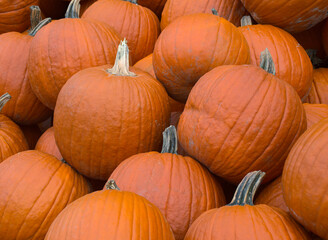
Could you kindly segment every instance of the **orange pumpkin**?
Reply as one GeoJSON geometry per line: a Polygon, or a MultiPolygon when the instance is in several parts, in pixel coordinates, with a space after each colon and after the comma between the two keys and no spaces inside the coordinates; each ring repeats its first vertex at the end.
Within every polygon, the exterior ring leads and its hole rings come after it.
{"type": "Polygon", "coordinates": [[[168,0],[137,0],[136,2],[140,5],[148,8],[152,10],[158,17],[159,18],[161,18],[161,15],[164,7],[167,1],[168,0]]]}
{"type": "Polygon", "coordinates": [[[317,104],[328,104],[328,68],[319,68],[314,70],[312,86],[309,94],[307,100],[308,103],[317,104]]]}
{"type": "Polygon", "coordinates": [[[88,177],[106,181],[114,169],[125,159],[137,153],[159,150],[162,142],[161,134],[168,125],[170,114],[167,94],[161,84],[150,76],[149,74],[135,68],[129,68],[128,53],[128,48],[124,40],[119,47],[115,64],[112,68],[104,66],[86,69],[74,75],[65,85],[60,92],[54,114],[54,122],[55,138],[59,149],[64,159],[81,173],[88,177]]]}
{"type": "Polygon", "coordinates": [[[137,4],[135,0],[129,0],[125,1],[119,0],[98,0],[88,8],[81,18],[86,19],[93,19],[99,21],[105,22],[118,32],[122,36],[127,39],[131,53],[132,64],[152,53],[154,48],[155,43],[160,32],[159,21],[156,15],[150,10],[137,4]]]}
{"type": "Polygon", "coordinates": [[[283,195],[292,216],[306,228],[320,237],[324,239],[328,239],[328,218],[327,214],[328,210],[328,196],[327,192],[328,180],[327,170],[328,162],[328,150],[327,146],[328,142],[328,119],[324,119],[311,127],[299,138],[293,147],[287,159],[284,167],[282,179],[283,189],[283,195]]]}
{"type": "Polygon", "coordinates": [[[161,153],[157,152],[151,152],[138,154],[131,157],[122,162],[114,171],[109,179],[114,179],[119,185],[121,190],[133,192],[144,197],[158,207],[172,228],[176,240],[183,240],[188,229],[194,220],[202,213],[212,208],[223,206],[225,203],[225,198],[221,187],[207,169],[190,157],[184,157],[177,154],[177,140],[175,126],[170,126],[163,134],[163,147],[161,153]]]}
{"type": "MultiPolygon", "coordinates": [[[[22,151],[28,150],[29,148],[27,141],[23,133],[19,127],[18,125],[17,125],[10,119],[3,114],[0,114],[0,135],[1,139],[0,144],[0,163],[4,160],[12,155],[22,151]]],[[[0,97],[0,112],[6,103],[10,100],[11,96],[7,93],[0,97]]]]}
{"type": "MultiPolygon", "coordinates": [[[[218,67],[207,73],[200,79],[192,90],[178,124],[178,130],[179,142],[187,153],[208,167],[211,172],[235,184],[239,182],[247,172],[259,169],[268,172],[264,181],[268,182],[281,174],[285,159],[296,140],[306,130],[306,118],[303,106],[295,90],[288,84],[273,75],[274,67],[268,72],[256,66],[250,65],[232,65],[218,67]]],[[[266,49],[263,53],[261,66],[273,66],[272,58],[266,49]]]]}
{"type": "Polygon", "coordinates": [[[242,20],[242,27],[239,28],[247,40],[250,49],[251,57],[251,64],[260,66],[260,54],[266,47],[271,52],[276,71],[276,76],[281,79],[292,85],[298,93],[301,98],[306,97],[310,89],[313,76],[313,67],[310,59],[303,47],[296,41],[294,37],[285,31],[276,27],[269,25],[249,25],[245,18],[242,20]]]}
{"type": "Polygon", "coordinates": [[[63,158],[59,150],[55,141],[54,133],[54,129],[55,128],[51,127],[45,131],[39,139],[36,144],[35,149],[36,150],[53,155],[54,156],[60,160],[63,159],[63,158]]]}
{"type": "Polygon", "coordinates": [[[66,208],[61,213],[52,224],[46,236],[45,240],[71,240],[75,239],[84,240],[101,240],[105,239],[120,240],[175,240],[169,225],[157,207],[144,198],[134,193],[119,190],[113,187],[112,190],[97,191],[87,195],[77,200],[66,208]]]}
{"type": "Polygon", "coordinates": [[[309,128],[321,120],[325,118],[328,118],[328,105],[326,104],[310,104],[306,103],[304,104],[303,105],[304,109],[305,109],[307,121],[307,128],[309,128]]]}
{"type": "Polygon", "coordinates": [[[10,157],[0,164],[0,215],[2,216],[0,220],[0,238],[8,240],[25,239],[43,240],[51,224],[58,214],[70,203],[89,192],[89,188],[85,179],[70,167],[52,156],[35,150],[18,153],[10,157]]]}
{"type": "Polygon", "coordinates": [[[29,149],[34,149],[38,140],[42,134],[41,131],[37,125],[31,125],[29,126],[21,126],[21,129],[28,143],[29,147],[29,149]]]}
{"type": "Polygon", "coordinates": [[[219,240],[223,239],[236,240],[242,239],[247,240],[261,239],[262,240],[311,240],[308,235],[288,214],[281,210],[264,204],[256,205],[253,204],[253,198],[264,174],[260,171],[248,173],[238,187],[231,203],[226,206],[219,208],[210,210],[204,213],[192,224],[187,233],[185,240],[219,240]]]}
{"type": "Polygon", "coordinates": [[[155,73],[157,78],[164,86],[171,97],[176,100],[182,102],[186,102],[191,89],[201,76],[212,69],[220,65],[243,64],[249,63],[249,50],[248,45],[244,37],[233,24],[220,17],[210,14],[199,13],[180,17],[164,30],[159,37],[156,43],[153,55],[153,64],[155,73]]]}
{"type": "Polygon", "coordinates": [[[115,54],[120,38],[116,32],[110,27],[107,24],[78,18],[79,0],[72,0],[67,11],[67,18],[55,21],[42,28],[32,40],[28,62],[28,76],[33,91],[40,101],[49,108],[54,109],[59,91],[69,78],[80,70],[90,67],[113,63],[115,58],[115,54]]]}
{"type": "Polygon", "coordinates": [[[240,24],[240,20],[246,11],[240,0],[200,0],[196,1],[190,0],[168,0],[166,4],[162,13],[161,26],[162,30],[167,27],[170,23],[174,21],[181,16],[188,15],[196,13],[212,13],[212,9],[215,9],[220,17],[222,17],[234,24],[234,25],[239,26],[240,24]]]}

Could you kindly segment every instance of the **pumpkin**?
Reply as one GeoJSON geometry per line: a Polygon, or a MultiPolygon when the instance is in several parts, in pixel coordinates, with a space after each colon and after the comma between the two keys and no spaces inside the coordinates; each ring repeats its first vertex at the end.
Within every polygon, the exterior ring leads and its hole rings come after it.
{"type": "Polygon", "coordinates": [[[123,239],[128,240],[175,240],[169,225],[157,207],[144,198],[134,193],[120,190],[114,182],[109,186],[108,190],[97,191],[87,195],[77,200],[68,206],[56,219],[51,226],[46,236],[45,240],[73,240],[71,239],[87,240],[91,239],[96,240],[110,239],[115,240],[119,240],[123,239]]]}
{"type": "Polygon", "coordinates": [[[308,103],[317,104],[328,104],[328,68],[319,68],[314,70],[313,75],[313,80],[311,89],[309,94],[307,100],[308,103]]]}
{"type": "Polygon", "coordinates": [[[200,0],[196,1],[190,0],[167,0],[167,2],[162,13],[161,26],[162,31],[167,26],[181,16],[188,15],[196,13],[212,13],[212,9],[215,9],[218,15],[219,16],[224,18],[232,23],[237,26],[241,25],[240,24],[240,20],[246,11],[240,0],[200,0]]]}
{"type": "Polygon", "coordinates": [[[161,143],[161,133],[168,126],[170,114],[167,94],[162,85],[148,74],[136,68],[129,68],[129,59],[127,43],[123,41],[118,48],[116,61],[114,66],[104,66],[86,69],[75,74],[65,85],[60,92],[54,114],[54,122],[55,138],[59,149],[64,159],[81,173],[90,178],[102,180],[107,180],[114,169],[125,159],[135,154],[160,149],[161,143]]]}
{"type": "Polygon", "coordinates": [[[17,32],[22,32],[28,28],[30,24],[29,13],[30,15],[30,6],[34,5],[38,5],[39,0],[1,0],[0,3],[0,34],[8,32],[16,31],[17,32]]]}
{"type": "Polygon", "coordinates": [[[264,204],[256,205],[253,204],[253,198],[264,174],[260,171],[248,173],[238,186],[231,203],[223,207],[210,210],[204,213],[192,224],[187,233],[185,240],[219,240],[223,239],[236,240],[242,239],[247,240],[261,239],[262,240],[292,240],[310,239],[306,232],[286,213],[279,209],[264,204]]]}
{"type": "Polygon", "coordinates": [[[98,0],[84,0],[81,2],[80,13],[82,16],[83,14],[87,9],[88,8],[94,3],[98,0]]]}
{"type": "Polygon", "coordinates": [[[263,24],[270,24],[286,30],[286,31],[295,33],[304,31],[314,26],[318,23],[325,19],[328,15],[328,5],[326,0],[304,0],[300,1],[278,0],[274,1],[270,0],[241,0],[247,10],[258,23],[263,24]]]}
{"type": "Polygon", "coordinates": [[[278,208],[288,213],[290,211],[289,210],[283,198],[282,181],[282,180],[281,176],[280,176],[264,188],[255,199],[255,204],[265,204],[269,206],[278,208]]]}
{"type": "MultiPolygon", "coordinates": [[[[32,125],[42,121],[49,117],[52,112],[40,102],[31,89],[27,72],[27,64],[29,51],[33,37],[38,31],[42,27],[50,21],[50,19],[45,19],[28,34],[24,34],[16,32],[11,32],[0,35],[0,95],[1,95],[7,92],[12,96],[11,101],[9,101],[3,109],[2,113],[6,115],[16,122],[22,125],[32,125]]],[[[38,17],[36,16],[34,21],[38,22],[38,17]]]]}
{"type": "Polygon", "coordinates": [[[158,17],[159,18],[161,18],[161,15],[164,7],[167,1],[168,0],[138,0],[138,4],[147,8],[148,8],[154,12],[158,17]]]}
{"type": "Polygon", "coordinates": [[[247,42],[243,36],[234,25],[222,18],[211,14],[200,13],[180,17],[164,30],[159,37],[156,43],[153,55],[153,64],[155,73],[157,78],[164,86],[171,97],[176,100],[185,103],[191,90],[200,77],[212,69],[220,65],[245,64],[249,63],[249,50],[247,42]]]}
{"type": "Polygon", "coordinates": [[[132,64],[149,55],[153,51],[155,43],[160,32],[159,21],[156,15],[150,10],[137,4],[137,0],[128,0],[124,1],[120,0],[98,0],[86,10],[82,17],[84,19],[92,19],[104,22],[108,24],[119,33],[119,34],[127,39],[131,53],[131,58],[132,64]]]}
{"type": "Polygon", "coordinates": [[[236,184],[249,172],[255,170],[267,171],[265,182],[268,182],[281,174],[285,159],[296,140],[306,130],[306,118],[303,106],[295,90],[288,84],[273,75],[274,67],[269,51],[266,49],[262,54],[261,66],[268,71],[253,65],[234,65],[217,67],[203,76],[197,83],[192,90],[178,124],[178,130],[179,142],[187,153],[208,167],[210,171],[228,181],[236,184]]]}
{"type": "Polygon", "coordinates": [[[306,131],[296,142],[287,158],[283,171],[282,181],[283,187],[283,196],[292,216],[299,222],[309,230],[324,239],[328,239],[328,217],[326,213],[328,212],[328,197],[327,193],[328,179],[327,171],[328,161],[328,150],[327,146],[328,142],[328,119],[323,119],[306,131]]]}
{"type": "Polygon", "coordinates": [[[328,21],[327,19],[324,23],[322,30],[322,43],[326,54],[328,57],[328,21]]]}
{"type": "Polygon", "coordinates": [[[132,192],[144,197],[158,207],[170,225],[175,236],[175,240],[183,240],[186,233],[189,227],[196,218],[202,213],[212,208],[223,206],[225,203],[225,198],[221,187],[207,169],[190,157],[184,157],[177,154],[177,140],[176,131],[174,126],[170,126],[164,132],[163,147],[161,153],[155,152],[142,153],[132,156],[121,163],[114,171],[109,178],[114,179],[119,185],[121,190],[132,192]]]}
{"type": "Polygon", "coordinates": [[[55,141],[54,133],[54,129],[55,128],[51,127],[45,131],[39,139],[36,144],[35,149],[36,150],[53,155],[54,156],[60,160],[63,159],[63,158],[59,150],[55,141]]]}
{"type": "Polygon", "coordinates": [[[312,104],[304,103],[303,106],[305,110],[306,114],[307,122],[307,127],[309,128],[321,120],[325,118],[328,118],[328,105],[326,104],[312,104]]]}
{"type": "Polygon", "coordinates": [[[276,27],[269,25],[249,25],[250,20],[245,17],[242,22],[242,27],[240,29],[247,41],[250,49],[251,57],[251,64],[258,65],[260,64],[260,53],[267,47],[272,55],[273,60],[275,64],[276,76],[281,79],[292,85],[298,93],[301,98],[306,98],[307,95],[310,89],[313,76],[313,67],[310,59],[303,47],[296,41],[294,37],[285,31],[276,27]]]}
{"type": "Polygon", "coordinates": [[[67,11],[67,18],[55,21],[42,28],[33,39],[31,44],[28,62],[28,76],[33,91],[40,101],[50,109],[54,109],[59,91],[69,78],[80,70],[90,67],[103,65],[105,64],[114,63],[116,49],[119,43],[119,35],[110,27],[107,24],[78,18],[79,0],[72,0],[67,11]]]}
{"type": "MultiPolygon", "coordinates": [[[[17,125],[10,119],[3,114],[0,114],[0,135],[1,139],[0,144],[0,163],[7,158],[19,152],[24,151],[29,149],[29,147],[26,139],[23,133],[19,127],[18,125],[17,125]]],[[[10,100],[11,96],[7,93],[0,97],[0,112],[6,103],[10,100]]]]}
{"type": "Polygon", "coordinates": [[[89,189],[87,182],[83,177],[74,171],[71,167],[52,156],[35,150],[31,150],[18,153],[10,157],[0,164],[0,213],[2,217],[0,220],[0,238],[8,240],[25,239],[43,240],[51,224],[58,214],[70,203],[88,193],[89,189]]]}
{"type": "Polygon", "coordinates": [[[37,125],[31,125],[29,126],[21,126],[21,129],[27,141],[29,148],[30,149],[34,149],[38,140],[42,134],[41,131],[37,125]]]}

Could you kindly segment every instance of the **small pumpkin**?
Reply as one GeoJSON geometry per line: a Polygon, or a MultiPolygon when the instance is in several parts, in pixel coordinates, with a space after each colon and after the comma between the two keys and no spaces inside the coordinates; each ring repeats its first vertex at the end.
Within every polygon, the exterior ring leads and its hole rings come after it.
{"type": "Polygon", "coordinates": [[[153,52],[154,46],[160,32],[159,21],[156,15],[149,9],[137,4],[137,0],[98,0],[88,8],[82,16],[82,19],[91,19],[107,23],[109,25],[114,29],[122,36],[127,39],[131,53],[131,63],[133,64],[153,52]]]}
{"type": "Polygon", "coordinates": [[[213,173],[236,185],[243,177],[248,172],[260,169],[267,172],[265,183],[281,175],[285,160],[291,148],[297,139],[306,129],[306,118],[303,106],[295,90],[288,84],[273,75],[274,69],[274,64],[267,48],[262,54],[261,66],[268,71],[253,65],[232,65],[217,67],[203,76],[197,83],[192,90],[178,124],[178,131],[179,141],[183,148],[189,155],[203,163],[213,173]]]}
{"type": "Polygon", "coordinates": [[[63,159],[63,158],[59,150],[55,141],[54,133],[54,129],[52,126],[45,131],[39,139],[36,144],[35,149],[36,150],[53,155],[54,156],[60,160],[63,159]]]}
{"type": "Polygon", "coordinates": [[[328,104],[328,68],[319,68],[314,70],[313,76],[313,80],[312,84],[311,89],[307,98],[307,102],[313,104],[328,104]]]}
{"type": "Polygon", "coordinates": [[[312,104],[304,103],[303,106],[305,110],[306,114],[307,122],[307,128],[309,128],[321,120],[325,118],[328,118],[328,105],[326,104],[312,104]]]}
{"type": "Polygon", "coordinates": [[[61,211],[70,203],[89,192],[89,187],[85,179],[71,168],[71,167],[52,156],[35,150],[18,153],[10,157],[0,164],[0,212],[1,216],[0,223],[0,238],[8,240],[27,239],[43,240],[52,222],[61,211]]]}
{"type": "Polygon", "coordinates": [[[30,150],[34,149],[38,140],[42,134],[41,131],[37,125],[31,125],[29,126],[22,126],[20,127],[28,143],[29,147],[30,150]]]}
{"type": "Polygon", "coordinates": [[[33,91],[40,101],[50,109],[54,109],[59,91],[69,78],[80,70],[90,67],[114,63],[115,55],[120,37],[111,27],[104,23],[83,19],[79,19],[79,0],[72,0],[66,13],[67,18],[54,21],[42,28],[32,40],[28,61],[28,76],[33,91]]]}
{"type": "Polygon", "coordinates": [[[156,43],[153,55],[153,64],[155,73],[157,78],[165,87],[170,97],[181,102],[185,103],[192,88],[201,76],[217,66],[234,64],[236,65],[249,63],[250,58],[248,45],[245,38],[235,26],[223,18],[211,14],[199,13],[180,17],[166,28],[159,37],[156,43]]]}
{"type": "Polygon", "coordinates": [[[187,233],[185,240],[219,240],[223,239],[236,240],[242,239],[247,240],[261,239],[262,240],[299,240],[304,239],[311,240],[308,235],[288,214],[281,210],[264,204],[256,205],[253,204],[253,198],[264,174],[261,170],[247,174],[238,186],[233,199],[230,204],[220,208],[210,210],[204,213],[192,224],[187,233]]]}
{"type": "Polygon", "coordinates": [[[283,196],[292,216],[306,228],[323,239],[328,239],[328,217],[326,213],[328,212],[328,197],[327,193],[328,179],[327,171],[328,161],[328,150],[327,146],[328,142],[328,119],[323,119],[307,130],[296,142],[287,158],[283,171],[282,179],[283,189],[283,196]]]}
{"type": "Polygon", "coordinates": [[[85,240],[101,240],[105,239],[120,240],[175,240],[169,225],[158,208],[143,197],[131,192],[121,191],[112,180],[108,190],[97,191],[87,195],[75,201],[62,211],[52,224],[46,236],[45,240],[70,240],[74,239],[85,240]]]}

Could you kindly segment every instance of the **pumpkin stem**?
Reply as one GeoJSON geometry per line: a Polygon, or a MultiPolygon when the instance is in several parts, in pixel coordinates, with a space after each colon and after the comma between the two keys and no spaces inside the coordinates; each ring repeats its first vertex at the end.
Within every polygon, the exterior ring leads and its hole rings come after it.
{"type": "Polygon", "coordinates": [[[109,190],[109,189],[116,190],[120,190],[116,183],[113,179],[110,179],[107,183],[106,181],[105,188],[109,190]]]}
{"type": "Polygon", "coordinates": [[[269,73],[275,75],[276,73],[275,66],[271,55],[267,47],[265,50],[261,52],[260,59],[260,67],[269,73]]]}
{"type": "Polygon", "coordinates": [[[70,2],[66,12],[65,14],[65,18],[79,18],[80,10],[80,0],[71,0],[71,2],[70,2]]]}
{"type": "Polygon", "coordinates": [[[11,99],[11,95],[8,93],[3,94],[0,98],[0,113],[1,111],[7,102],[11,99]]]}
{"type": "Polygon", "coordinates": [[[51,18],[47,18],[43,20],[38,23],[34,28],[29,31],[29,35],[31,36],[35,36],[38,31],[43,27],[49,23],[51,22],[51,18]]]}
{"type": "Polygon", "coordinates": [[[137,0],[122,0],[125,1],[138,5],[137,0]]]}
{"type": "Polygon", "coordinates": [[[241,19],[241,24],[242,28],[243,26],[247,26],[252,25],[252,20],[250,16],[243,16],[241,19]]]}
{"type": "Polygon", "coordinates": [[[107,69],[106,71],[111,74],[119,76],[128,76],[132,77],[137,75],[136,74],[132,72],[129,71],[129,51],[126,39],[124,39],[120,44],[118,47],[118,49],[114,66],[110,69],[107,69]]]}
{"type": "Polygon", "coordinates": [[[211,10],[213,15],[219,16],[218,15],[218,11],[216,9],[212,8],[212,10],[211,10]]]}
{"type": "Polygon", "coordinates": [[[41,15],[41,11],[39,7],[39,6],[34,5],[30,7],[30,22],[31,26],[29,30],[28,29],[28,33],[30,33],[30,31],[34,29],[42,19],[41,15]]]}
{"type": "Polygon", "coordinates": [[[265,174],[264,172],[260,171],[255,171],[251,172],[246,175],[238,186],[231,202],[228,206],[233,206],[238,205],[242,206],[247,205],[254,205],[253,200],[256,192],[265,174]]]}
{"type": "Polygon", "coordinates": [[[163,134],[163,142],[162,149],[161,153],[168,153],[177,154],[177,142],[178,142],[177,138],[177,134],[175,126],[171,125],[172,126],[167,127],[162,134],[163,134]]]}

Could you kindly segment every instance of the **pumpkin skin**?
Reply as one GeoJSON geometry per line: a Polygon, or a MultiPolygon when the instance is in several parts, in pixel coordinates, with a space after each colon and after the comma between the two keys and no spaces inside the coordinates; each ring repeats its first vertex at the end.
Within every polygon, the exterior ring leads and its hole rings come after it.
{"type": "Polygon", "coordinates": [[[159,21],[156,15],[149,9],[128,1],[114,0],[99,0],[91,5],[85,12],[82,17],[84,19],[91,19],[107,23],[122,36],[127,39],[131,53],[132,64],[152,53],[154,48],[155,43],[160,32],[159,21]]]}
{"type": "Polygon", "coordinates": [[[167,1],[168,0],[139,0],[136,2],[140,5],[150,9],[151,10],[156,14],[158,18],[161,18],[161,15],[164,7],[167,1]]]}
{"type": "Polygon", "coordinates": [[[306,114],[307,122],[307,128],[309,128],[321,120],[325,118],[328,118],[328,105],[326,104],[312,104],[304,103],[303,106],[305,110],[306,114]]]}
{"type": "Polygon", "coordinates": [[[248,45],[244,37],[236,27],[224,19],[214,15],[208,14],[200,13],[180,17],[164,30],[159,37],[156,43],[153,55],[153,64],[155,73],[157,78],[165,87],[170,97],[181,102],[186,102],[191,89],[201,76],[212,69],[220,65],[245,64],[249,63],[249,50],[248,45]]]}
{"type": "Polygon", "coordinates": [[[296,0],[295,1],[283,0],[278,1],[266,0],[241,0],[247,10],[258,23],[265,24],[270,24],[286,30],[286,31],[295,33],[304,31],[314,26],[318,23],[325,19],[328,15],[328,6],[326,0],[304,0],[300,1],[296,0]]]}
{"type": "Polygon", "coordinates": [[[28,143],[29,147],[30,150],[34,149],[38,140],[42,134],[41,131],[37,125],[31,125],[29,126],[20,126],[21,129],[28,143]]]}
{"type": "Polygon", "coordinates": [[[275,65],[276,72],[276,76],[281,79],[292,85],[298,93],[301,98],[306,97],[310,89],[313,76],[313,67],[310,59],[303,47],[294,39],[292,35],[281,29],[270,25],[247,25],[239,28],[245,37],[248,43],[250,49],[251,63],[258,66],[260,65],[260,54],[266,47],[270,51],[275,65]]]}
{"type": "Polygon", "coordinates": [[[245,15],[246,11],[240,0],[201,0],[197,1],[189,0],[168,0],[166,4],[162,13],[161,26],[162,31],[167,26],[181,16],[188,15],[196,13],[212,13],[211,11],[213,8],[217,10],[219,16],[224,18],[235,25],[239,27],[241,18],[245,15]]]}
{"type": "Polygon", "coordinates": [[[328,197],[327,193],[328,177],[326,173],[328,164],[327,154],[328,135],[328,119],[323,119],[306,131],[298,140],[293,147],[287,159],[284,167],[282,179],[283,189],[283,195],[292,216],[306,228],[320,237],[324,239],[328,239],[328,218],[327,214],[328,208],[328,197]]]}
{"type": "Polygon", "coordinates": [[[1,0],[0,3],[0,34],[13,31],[18,32],[22,32],[27,29],[30,25],[30,6],[34,5],[38,5],[39,0],[11,0],[9,1],[5,0],[1,0]]]}
{"type": "Polygon", "coordinates": [[[283,198],[282,183],[282,178],[281,176],[279,177],[264,188],[255,199],[255,204],[265,204],[269,206],[278,208],[288,213],[290,211],[289,210],[283,198]]]}
{"type": "Polygon", "coordinates": [[[1,34],[0,39],[0,95],[8,92],[12,97],[1,112],[6,115],[16,122],[22,125],[33,125],[46,119],[50,116],[51,112],[49,109],[40,102],[31,89],[27,72],[27,65],[29,50],[33,37],[29,35],[25,35],[17,32],[11,32],[9,33],[1,34]]]}
{"type": "Polygon", "coordinates": [[[52,22],[41,29],[33,39],[31,44],[28,62],[28,76],[33,91],[40,101],[50,109],[54,109],[59,91],[69,78],[80,70],[90,67],[114,63],[115,56],[120,37],[114,30],[104,23],[82,19],[74,18],[66,18],[52,22]]]}
{"type": "Polygon", "coordinates": [[[107,239],[116,240],[120,240],[124,239],[135,240],[139,239],[146,240],[175,240],[169,225],[161,213],[158,208],[144,198],[134,193],[115,190],[104,190],[91,193],[77,200],[64,209],[52,224],[46,236],[45,240],[90,240],[88,239],[99,240],[107,239]],[[71,224],[67,224],[68,220],[71,224]]]}
{"type": "Polygon", "coordinates": [[[309,94],[307,100],[308,103],[317,104],[328,104],[328,68],[319,68],[314,70],[312,86],[309,94]]]}
{"type": "Polygon", "coordinates": [[[295,90],[288,84],[258,67],[250,65],[235,66],[231,65],[217,67],[202,77],[192,90],[179,121],[178,130],[179,141],[183,148],[188,154],[208,167],[210,171],[228,181],[237,184],[247,172],[260,169],[267,173],[264,181],[268,182],[281,174],[285,159],[292,146],[300,135],[306,130],[306,118],[303,106],[295,90]]]}
{"type": "Polygon", "coordinates": [[[39,139],[35,147],[35,151],[36,150],[53,155],[54,156],[60,160],[63,159],[63,158],[59,150],[55,141],[54,133],[54,129],[55,128],[51,127],[45,131],[39,139]]]}
{"type": "Polygon", "coordinates": [[[70,203],[89,192],[88,184],[84,178],[67,165],[50,155],[34,150],[26,151],[13,155],[0,164],[0,185],[1,189],[0,196],[0,212],[2,217],[0,221],[0,238],[8,240],[15,239],[31,239],[40,240],[44,238],[50,225],[57,215],[70,203]]]}

